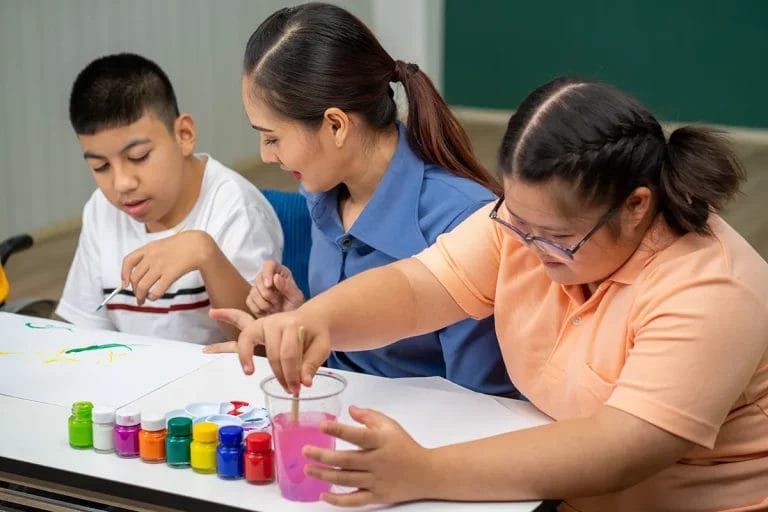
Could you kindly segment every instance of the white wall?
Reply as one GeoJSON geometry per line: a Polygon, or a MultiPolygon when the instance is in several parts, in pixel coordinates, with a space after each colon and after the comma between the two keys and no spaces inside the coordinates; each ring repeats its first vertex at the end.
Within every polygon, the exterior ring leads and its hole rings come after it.
{"type": "MultiPolygon", "coordinates": [[[[95,188],[67,118],[68,93],[75,76],[91,60],[105,54],[123,51],[136,52],[154,60],[168,73],[174,85],[181,109],[192,113],[199,127],[199,149],[211,153],[228,165],[257,152],[257,140],[247,124],[239,99],[240,65],[245,42],[258,23],[277,8],[297,3],[277,0],[0,0],[0,239],[22,231],[37,231],[78,218],[84,202],[95,188]]],[[[371,26],[394,57],[416,62],[433,76],[441,70],[442,39],[430,31],[442,24],[442,0],[336,0],[371,26]]]]}

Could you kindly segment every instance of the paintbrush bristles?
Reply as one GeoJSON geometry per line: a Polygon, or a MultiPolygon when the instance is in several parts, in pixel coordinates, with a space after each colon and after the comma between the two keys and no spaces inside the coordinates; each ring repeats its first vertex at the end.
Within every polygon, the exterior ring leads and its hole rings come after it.
{"type": "MultiPolygon", "coordinates": [[[[295,423],[297,423],[299,419],[299,394],[297,391],[293,396],[291,407],[291,420],[295,423]]],[[[305,331],[304,326],[299,326],[298,333],[298,345],[300,356],[300,362],[303,357],[304,341],[305,335],[305,331]]],[[[300,375],[300,381],[299,386],[301,386],[301,372],[300,375]]],[[[300,373],[301,371],[301,363],[300,365],[300,373]]]]}

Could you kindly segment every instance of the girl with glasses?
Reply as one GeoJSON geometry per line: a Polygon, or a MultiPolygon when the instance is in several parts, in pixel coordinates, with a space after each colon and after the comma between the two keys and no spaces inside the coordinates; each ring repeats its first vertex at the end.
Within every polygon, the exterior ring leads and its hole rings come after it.
{"type": "Polygon", "coordinates": [[[552,424],[470,442],[431,449],[423,448],[394,421],[373,410],[350,408],[350,415],[363,426],[328,423],[325,431],[362,448],[352,452],[306,448],[306,454],[319,463],[306,471],[314,477],[358,489],[349,493],[327,493],[324,500],[340,505],[432,499],[473,500],[563,499],[559,511],[763,510],[768,503],[768,264],[716,213],[736,193],[744,173],[721,137],[711,130],[688,126],[677,129],[667,138],[653,115],[631,97],[608,85],[562,77],[533,90],[510,119],[498,156],[505,189],[503,200],[476,213],[418,256],[353,278],[290,313],[255,321],[237,312],[216,312],[242,329],[238,346],[244,367],[249,369],[254,345],[264,342],[275,372],[290,390],[311,382],[313,374],[332,348],[354,349],[385,345],[405,335],[432,330],[462,318],[495,316],[498,338],[510,377],[533,404],[555,420],[552,424]],[[306,327],[308,341],[302,355],[293,340],[299,326],[306,327]]]}

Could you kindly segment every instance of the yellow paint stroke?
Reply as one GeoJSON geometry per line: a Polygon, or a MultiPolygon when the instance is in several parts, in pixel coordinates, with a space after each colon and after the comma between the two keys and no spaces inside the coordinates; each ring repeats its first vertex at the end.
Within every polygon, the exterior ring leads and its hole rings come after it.
{"type": "Polygon", "coordinates": [[[57,357],[58,358],[53,358],[46,360],[43,361],[43,364],[55,363],[62,362],[73,363],[79,362],[79,360],[75,358],[57,357]]]}
{"type": "Polygon", "coordinates": [[[113,351],[109,351],[108,356],[110,362],[113,362],[113,355],[114,355],[113,351]]]}
{"type": "Polygon", "coordinates": [[[9,355],[13,355],[17,353],[13,352],[6,352],[0,351],[0,356],[9,355]]]}

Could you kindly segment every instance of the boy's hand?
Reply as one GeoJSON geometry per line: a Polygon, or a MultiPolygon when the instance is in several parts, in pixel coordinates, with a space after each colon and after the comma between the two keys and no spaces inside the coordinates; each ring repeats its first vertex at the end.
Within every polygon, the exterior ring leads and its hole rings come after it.
{"type": "Polygon", "coordinates": [[[129,283],[140,306],[147,300],[153,301],[159,299],[174,282],[185,274],[198,268],[210,253],[210,247],[216,244],[207,232],[194,230],[185,231],[169,237],[151,242],[127,255],[123,261],[121,272],[122,287],[126,289],[129,283]]]}
{"type": "Polygon", "coordinates": [[[334,422],[323,422],[320,427],[323,432],[358,446],[360,450],[330,450],[307,445],[303,449],[303,455],[321,464],[306,465],[305,471],[306,475],[341,486],[357,488],[349,493],[329,492],[323,493],[321,499],[335,506],[359,506],[375,503],[396,503],[431,497],[426,494],[435,486],[430,482],[432,467],[429,451],[420,445],[394,420],[376,411],[350,406],[349,412],[352,419],[365,426],[359,427],[334,422]],[[408,468],[408,478],[403,478],[403,468],[408,468]]]}
{"type": "Polygon", "coordinates": [[[294,281],[291,271],[286,267],[273,260],[268,260],[264,264],[261,272],[257,275],[246,301],[247,307],[254,316],[261,317],[276,313],[295,310],[303,304],[305,300],[303,294],[294,281]]]}
{"type": "Polygon", "coordinates": [[[330,338],[327,327],[318,321],[305,318],[301,310],[276,314],[266,317],[255,319],[249,314],[237,309],[211,309],[209,315],[214,320],[228,323],[241,331],[238,340],[208,345],[202,350],[207,353],[237,352],[245,375],[250,375],[254,372],[253,359],[255,348],[259,345],[264,345],[269,363],[276,378],[287,391],[294,393],[299,391],[299,381],[306,386],[311,386],[314,375],[330,354],[330,338]],[[303,347],[298,344],[298,334],[299,326],[304,326],[305,334],[303,347]]]}

